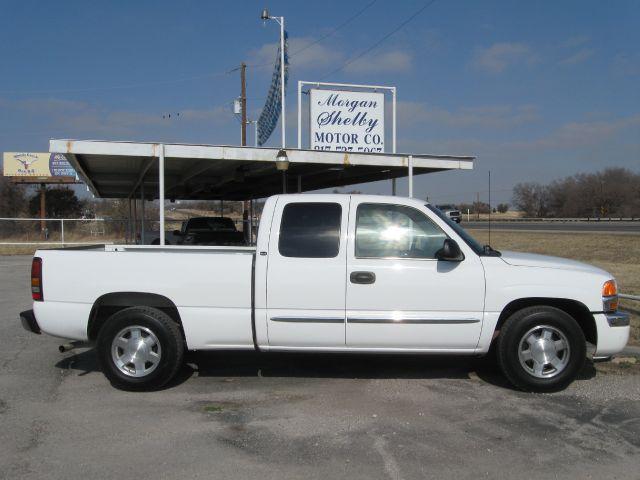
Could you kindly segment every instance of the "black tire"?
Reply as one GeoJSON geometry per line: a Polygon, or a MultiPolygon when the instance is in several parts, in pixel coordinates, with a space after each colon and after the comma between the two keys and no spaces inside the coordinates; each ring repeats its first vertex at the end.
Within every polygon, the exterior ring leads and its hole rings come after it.
{"type": "Polygon", "coordinates": [[[117,312],[108,319],[100,330],[97,339],[97,348],[98,358],[102,371],[109,381],[117,388],[128,390],[154,390],[162,387],[174,377],[183,364],[185,345],[179,325],[163,312],[157,309],[149,307],[130,307],[117,312]],[[126,374],[118,367],[112,353],[112,349],[116,337],[125,329],[137,326],[143,327],[147,336],[151,332],[155,337],[154,350],[160,349],[159,361],[154,365],[149,361],[149,365],[154,369],[147,374],[143,374],[146,366],[140,371],[143,376],[133,376],[135,372],[126,374]]]}
{"type": "MultiPolygon", "coordinates": [[[[562,310],[548,306],[535,306],[522,309],[512,314],[502,326],[497,342],[497,352],[498,364],[509,382],[517,388],[525,391],[544,392],[558,391],[567,387],[576,377],[583,367],[586,359],[586,341],[582,330],[574,318],[562,310]],[[534,362],[525,360],[523,366],[519,353],[521,349],[521,341],[538,327],[550,326],[549,331],[555,330],[565,336],[563,340],[558,336],[553,337],[569,345],[567,350],[559,350],[558,359],[562,356],[562,362],[566,362],[560,371],[549,363],[547,378],[539,378],[544,372],[532,373],[534,362]]],[[[526,350],[531,351],[532,347],[528,346],[526,350]]],[[[527,341],[522,345],[529,345],[527,341]]]]}

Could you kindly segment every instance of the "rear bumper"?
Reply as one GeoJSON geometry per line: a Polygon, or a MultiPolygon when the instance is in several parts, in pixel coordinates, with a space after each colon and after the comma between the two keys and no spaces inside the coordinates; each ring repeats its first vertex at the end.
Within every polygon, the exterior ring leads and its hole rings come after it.
{"type": "Polygon", "coordinates": [[[38,324],[33,310],[28,310],[20,313],[19,315],[21,323],[24,329],[33,333],[37,334],[41,334],[41,330],[38,324]]]}

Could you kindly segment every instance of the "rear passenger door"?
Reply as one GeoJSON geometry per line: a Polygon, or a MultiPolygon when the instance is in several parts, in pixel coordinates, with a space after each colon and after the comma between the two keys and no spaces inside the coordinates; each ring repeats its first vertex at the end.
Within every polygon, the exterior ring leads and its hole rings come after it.
{"type": "Polygon", "coordinates": [[[267,269],[267,315],[269,347],[295,348],[308,347],[344,347],[345,343],[346,236],[349,207],[349,197],[339,197],[331,196],[324,202],[320,196],[294,196],[279,198],[270,233],[267,269]]]}

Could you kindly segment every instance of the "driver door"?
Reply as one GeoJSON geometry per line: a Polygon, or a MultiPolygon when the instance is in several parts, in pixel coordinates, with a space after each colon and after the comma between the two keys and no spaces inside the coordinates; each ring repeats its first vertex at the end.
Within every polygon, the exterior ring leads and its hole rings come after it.
{"type": "Polygon", "coordinates": [[[426,207],[422,210],[412,206],[377,203],[369,203],[354,196],[352,200],[349,233],[350,243],[347,254],[346,345],[355,348],[437,350],[467,350],[476,348],[482,326],[485,283],[483,267],[478,256],[464,248],[466,258],[460,262],[438,261],[435,256],[447,235],[439,225],[429,217],[426,207]]]}

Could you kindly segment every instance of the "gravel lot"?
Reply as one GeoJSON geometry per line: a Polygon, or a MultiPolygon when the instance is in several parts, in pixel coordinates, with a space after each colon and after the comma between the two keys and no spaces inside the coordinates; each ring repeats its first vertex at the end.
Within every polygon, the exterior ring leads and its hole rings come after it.
{"type": "Polygon", "coordinates": [[[525,394],[511,390],[490,362],[469,358],[229,354],[191,354],[190,364],[169,389],[151,393],[129,393],[113,389],[98,370],[93,350],[83,349],[59,355],[55,338],[27,333],[20,326],[16,315],[29,307],[28,280],[30,257],[0,257],[0,478],[264,478],[373,479],[474,478],[640,478],[640,373],[636,366],[610,365],[596,368],[588,363],[580,379],[564,392],[544,395],[525,394]]]}

